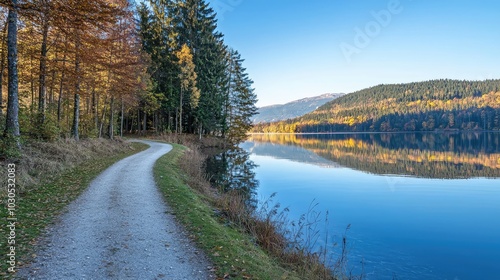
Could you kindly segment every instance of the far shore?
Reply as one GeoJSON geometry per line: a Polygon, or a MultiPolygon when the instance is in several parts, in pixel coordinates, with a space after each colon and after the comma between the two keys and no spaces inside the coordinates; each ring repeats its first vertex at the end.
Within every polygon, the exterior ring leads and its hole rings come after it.
{"type": "Polygon", "coordinates": [[[372,131],[368,132],[348,132],[350,131],[342,132],[319,132],[297,133],[247,133],[247,135],[331,135],[354,134],[406,134],[423,133],[446,134],[470,133],[500,133],[500,130],[436,130],[432,131],[400,131],[380,132],[382,131],[376,132],[372,131]]]}

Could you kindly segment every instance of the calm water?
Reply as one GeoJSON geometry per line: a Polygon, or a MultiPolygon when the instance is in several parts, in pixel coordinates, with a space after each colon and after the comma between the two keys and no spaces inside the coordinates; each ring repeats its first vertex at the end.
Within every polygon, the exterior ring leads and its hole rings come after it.
{"type": "Polygon", "coordinates": [[[326,235],[330,245],[341,240],[349,224],[351,228],[346,232],[349,252],[349,267],[355,273],[364,273],[366,279],[500,279],[500,155],[500,133],[469,133],[465,134],[373,134],[319,135],[256,135],[241,145],[242,150],[220,155],[211,160],[225,164],[222,169],[230,172],[218,178],[219,182],[235,181],[248,195],[249,201],[255,204],[277,192],[275,201],[290,208],[290,217],[296,219],[307,212],[312,202],[317,204],[313,211],[328,213],[328,224],[319,225],[320,235],[317,246],[323,246],[326,235]]]}

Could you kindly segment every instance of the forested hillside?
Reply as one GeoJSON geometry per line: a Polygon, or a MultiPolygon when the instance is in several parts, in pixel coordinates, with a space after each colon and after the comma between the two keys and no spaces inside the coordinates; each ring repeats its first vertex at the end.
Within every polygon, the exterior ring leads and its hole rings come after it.
{"type": "Polygon", "coordinates": [[[474,81],[440,80],[405,84],[380,85],[352,93],[328,103],[309,114],[287,121],[268,124],[256,125],[254,132],[323,132],[348,131],[423,131],[446,130],[500,130],[500,80],[474,81]]]}
{"type": "Polygon", "coordinates": [[[216,15],[205,0],[160,1],[151,0],[136,7],[126,0],[12,0],[0,2],[0,128],[3,132],[1,150],[14,146],[20,147],[21,138],[52,140],[62,137],[106,137],[110,138],[126,133],[171,132],[221,136],[231,141],[238,141],[251,126],[251,117],[256,113],[256,96],[252,88],[252,82],[242,65],[243,61],[239,53],[224,43],[222,34],[218,32],[216,15]]]}

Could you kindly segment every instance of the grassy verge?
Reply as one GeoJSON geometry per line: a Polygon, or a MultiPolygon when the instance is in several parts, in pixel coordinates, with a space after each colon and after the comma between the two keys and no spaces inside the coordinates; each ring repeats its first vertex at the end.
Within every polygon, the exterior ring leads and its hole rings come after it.
{"type": "MultiPolygon", "coordinates": [[[[20,159],[16,165],[21,169],[22,165],[35,164],[35,166],[44,164],[43,158],[45,158],[45,165],[35,169],[24,167],[23,172],[28,176],[36,178],[37,183],[32,185],[28,188],[20,186],[21,192],[16,199],[16,217],[18,222],[16,226],[16,259],[20,267],[34,256],[34,247],[37,243],[37,239],[43,231],[63,209],[67,205],[83,192],[97,175],[117,161],[147,148],[147,145],[136,143],[129,144],[121,143],[105,143],[100,140],[95,140],[91,143],[86,142],[81,144],[72,143],[64,148],[73,150],[70,155],[60,144],[61,153],[54,153],[53,149],[49,155],[38,157],[44,153],[39,149],[27,150],[29,160],[20,159]],[[52,161],[47,157],[62,157],[75,156],[79,154],[74,149],[80,149],[81,158],[77,160],[68,160],[65,167],[59,165],[48,168],[52,161]],[[38,174],[40,169],[46,170],[47,174],[38,174]],[[88,150],[81,147],[86,145],[88,150]],[[113,146],[120,146],[114,149],[113,146]]],[[[0,226],[0,253],[2,261],[0,265],[1,270],[0,274],[5,278],[11,278],[12,274],[6,273],[8,264],[4,261],[8,252],[6,218],[8,214],[5,205],[5,193],[2,193],[2,208],[0,212],[4,225],[0,226]]],[[[40,148],[50,144],[42,143],[36,143],[40,148]]]]}
{"type": "Polygon", "coordinates": [[[191,232],[192,236],[208,254],[216,267],[216,273],[219,277],[235,279],[300,279],[293,270],[284,268],[280,264],[277,259],[271,257],[267,254],[256,244],[254,239],[239,228],[224,224],[217,213],[219,210],[211,206],[213,202],[210,196],[197,191],[186,184],[191,178],[180,168],[180,160],[187,148],[174,144],[171,152],[159,159],[154,169],[155,177],[160,188],[167,202],[173,209],[179,221],[191,232]]]}

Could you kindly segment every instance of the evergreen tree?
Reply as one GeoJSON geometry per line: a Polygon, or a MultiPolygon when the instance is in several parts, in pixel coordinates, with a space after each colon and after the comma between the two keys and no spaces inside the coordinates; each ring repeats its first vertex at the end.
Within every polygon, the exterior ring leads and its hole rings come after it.
{"type": "MultiPolygon", "coordinates": [[[[230,102],[237,102],[234,106],[249,108],[255,104],[255,95],[251,89],[250,82],[243,69],[241,74],[232,73],[240,79],[239,89],[245,87],[249,90],[234,95],[234,101],[228,91],[230,73],[229,66],[228,52],[223,40],[223,35],[217,31],[217,22],[215,13],[205,0],[180,0],[176,1],[160,0],[150,0],[150,8],[143,4],[138,8],[140,32],[143,43],[143,49],[150,56],[151,64],[149,70],[152,81],[154,92],[165,96],[161,114],[163,119],[167,119],[169,129],[174,126],[169,124],[174,122],[176,131],[203,134],[209,134],[219,136],[225,136],[228,132],[230,123],[237,125],[233,132],[242,131],[233,135],[235,139],[241,139],[251,123],[246,120],[246,115],[255,113],[255,109],[249,109],[246,113],[237,111],[233,119],[229,120],[228,113],[230,102]],[[243,101],[247,97],[247,104],[243,101]],[[176,116],[173,122],[172,115],[176,116]]],[[[236,63],[241,63],[239,56],[236,63]]]]}
{"type": "MultiPolygon", "coordinates": [[[[223,90],[221,87],[225,78],[225,47],[223,43],[223,37],[221,33],[217,32],[217,25],[216,14],[206,1],[202,0],[185,0],[180,2],[180,18],[178,25],[179,43],[188,45],[193,53],[193,59],[196,66],[195,71],[198,74],[197,83],[200,90],[200,101],[198,113],[198,117],[200,121],[200,127],[196,127],[206,133],[215,133],[220,130],[223,122],[222,112],[223,90]]],[[[192,131],[196,128],[191,126],[190,131],[192,131]]],[[[196,116],[190,116],[192,120],[196,116]]]]}
{"type": "Polygon", "coordinates": [[[249,78],[245,68],[242,67],[243,60],[238,52],[230,49],[228,60],[230,65],[228,69],[229,81],[228,91],[229,101],[227,116],[229,129],[226,136],[229,141],[234,143],[238,143],[246,138],[246,134],[252,127],[252,122],[251,118],[256,114],[257,110],[255,103],[257,102],[257,98],[252,87],[253,81],[249,78]]]}

